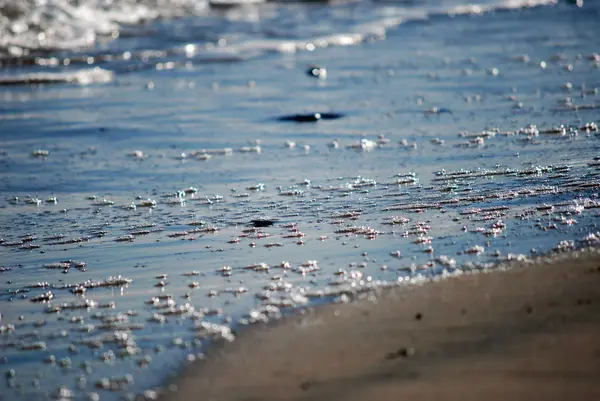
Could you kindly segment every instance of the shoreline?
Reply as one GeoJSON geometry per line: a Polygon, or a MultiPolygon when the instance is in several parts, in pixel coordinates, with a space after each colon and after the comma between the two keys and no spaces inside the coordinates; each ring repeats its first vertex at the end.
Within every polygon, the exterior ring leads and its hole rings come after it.
{"type": "Polygon", "coordinates": [[[234,342],[211,347],[205,359],[184,367],[175,381],[178,391],[164,394],[161,399],[184,401],[195,399],[201,394],[203,400],[339,400],[400,399],[406,397],[427,400],[440,399],[537,399],[560,400],[600,396],[600,316],[594,313],[600,301],[600,249],[587,249],[537,258],[532,262],[504,262],[492,271],[466,275],[420,284],[414,284],[387,289],[379,294],[345,304],[329,304],[311,308],[268,325],[256,325],[242,329],[234,342]]]}

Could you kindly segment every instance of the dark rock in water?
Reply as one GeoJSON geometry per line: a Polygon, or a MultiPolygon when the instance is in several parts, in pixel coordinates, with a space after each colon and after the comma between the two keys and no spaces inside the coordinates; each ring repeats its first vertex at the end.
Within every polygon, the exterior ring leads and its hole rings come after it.
{"type": "Polygon", "coordinates": [[[268,227],[274,225],[277,221],[278,220],[262,219],[258,219],[254,220],[251,220],[250,223],[252,226],[257,227],[268,227]]]}
{"type": "Polygon", "coordinates": [[[312,113],[310,114],[298,114],[283,116],[276,119],[279,121],[286,121],[303,123],[306,122],[316,122],[320,120],[333,120],[341,118],[345,115],[344,114],[338,113],[312,113]]]}
{"type": "Polygon", "coordinates": [[[307,71],[307,75],[311,76],[316,78],[325,79],[327,75],[327,70],[323,67],[321,67],[317,65],[311,65],[307,71]]]}
{"type": "Polygon", "coordinates": [[[284,121],[305,122],[315,122],[320,120],[321,118],[321,114],[319,113],[315,113],[311,114],[307,114],[301,115],[301,114],[285,116],[279,118],[280,121],[284,121]]]}
{"type": "Polygon", "coordinates": [[[339,119],[345,116],[341,113],[320,113],[321,119],[326,120],[332,120],[339,119]]]}

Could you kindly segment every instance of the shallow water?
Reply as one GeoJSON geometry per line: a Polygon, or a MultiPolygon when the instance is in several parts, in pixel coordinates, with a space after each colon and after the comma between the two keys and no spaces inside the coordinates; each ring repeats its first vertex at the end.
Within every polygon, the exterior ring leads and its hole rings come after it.
{"type": "Polygon", "coordinates": [[[600,173],[598,121],[598,4],[491,2],[467,9],[451,1],[314,4],[267,4],[222,10],[204,9],[184,18],[164,19],[160,6],[154,8],[153,20],[142,25],[113,22],[119,34],[92,40],[92,48],[67,47],[78,35],[63,40],[65,50],[29,45],[24,55],[4,53],[0,95],[0,209],[2,281],[0,285],[0,358],[7,379],[0,382],[0,399],[52,397],[64,385],[80,400],[95,392],[103,399],[117,399],[158,386],[213,338],[229,337],[226,328],[195,328],[202,321],[234,326],[274,317],[308,303],[332,301],[365,288],[428,276],[481,268],[512,255],[582,246],[585,237],[598,231],[600,173]],[[278,120],[281,116],[339,112],[342,117],[304,124],[278,120]],[[326,80],[306,74],[312,63],[327,68],[326,80]],[[274,225],[253,230],[250,221],[259,218],[277,219],[274,225]],[[110,285],[104,280],[121,275],[132,282],[110,285]],[[162,299],[155,306],[146,302],[160,295],[171,295],[174,304],[162,299]],[[48,302],[31,302],[50,291],[54,297],[48,302]]]}

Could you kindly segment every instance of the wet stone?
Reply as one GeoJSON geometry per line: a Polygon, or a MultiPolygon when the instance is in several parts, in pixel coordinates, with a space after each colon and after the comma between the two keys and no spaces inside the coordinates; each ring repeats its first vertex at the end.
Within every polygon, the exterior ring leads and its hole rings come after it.
{"type": "Polygon", "coordinates": [[[311,65],[307,70],[306,72],[308,76],[321,79],[325,79],[327,76],[327,70],[323,67],[316,65],[311,65]]]}
{"type": "Polygon", "coordinates": [[[317,122],[321,120],[335,120],[343,118],[345,114],[339,113],[332,113],[317,113],[301,114],[297,114],[285,115],[277,118],[278,121],[287,122],[308,123],[312,123],[317,122]]]}
{"type": "Polygon", "coordinates": [[[279,220],[261,219],[257,219],[255,220],[251,220],[250,223],[253,227],[261,228],[264,227],[269,227],[277,223],[278,221],[279,220]]]}

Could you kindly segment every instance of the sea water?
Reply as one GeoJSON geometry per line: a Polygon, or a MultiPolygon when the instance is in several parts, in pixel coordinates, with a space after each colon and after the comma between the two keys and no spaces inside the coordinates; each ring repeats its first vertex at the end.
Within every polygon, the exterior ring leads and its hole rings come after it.
{"type": "Polygon", "coordinates": [[[0,399],[115,399],[145,397],[212,345],[233,340],[240,327],[264,322],[316,303],[344,300],[363,291],[441,276],[490,269],[499,261],[573,249],[598,241],[600,146],[598,129],[600,74],[598,3],[513,0],[464,3],[457,1],[251,2],[148,1],[8,1],[0,2],[0,162],[0,399]]]}

